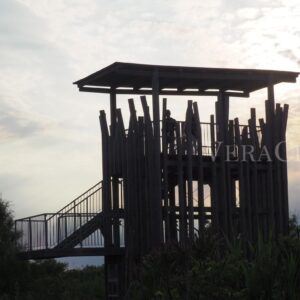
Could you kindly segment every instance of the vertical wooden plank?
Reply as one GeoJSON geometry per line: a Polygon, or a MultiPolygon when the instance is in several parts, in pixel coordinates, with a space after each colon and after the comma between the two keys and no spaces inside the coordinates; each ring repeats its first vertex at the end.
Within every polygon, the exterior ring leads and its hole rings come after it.
{"type": "Polygon", "coordinates": [[[146,217],[147,213],[144,198],[144,179],[143,181],[144,175],[144,121],[144,117],[139,117],[137,127],[137,162],[137,188],[138,186],[137,193],[137,207],[139,212],[138,219],[138,225],[137,232],[138,230],[139,247],[140,251],[139,252],[139,261],[146,253],[146,247],[144,238],[146,233],[145,223],[144,221],[146,217]]]}
{"type": "Polygon", "coordinates": [[[147,233],[147,227],[146,222],[148,213],[147,204],[145,200],[145,184],[146,186],[145,179],[146,174],[145,161],[145,134],[144,117],[138,117],[138,147],[137,145],[138,153],[138,162],[137,177],[139,189],[138,192],[138,198],[139,212],[140,210],[139,217],[140,226],[139,231],[139,236],[141,251],[141,257],[147,254],[147,245],[146,241],[147,233]]]}
{"type": "Polygon", "coordinates": [[[259,148],[257,132],[256,123],[256,112],[254,108],[251,108],[251,118],[248,122],[250,132],[250,136],[251,146],[253,146],[254,150],[253,157],[254,155],[254,161],[250,162],[251,166],[251,176],[250,180],[252,188],[251,193],[252,222],[253,230],[253,237],[255,241],[258,237],[259,226],[258,217],[258,180],[257,167],[257,163],[259,152],[259,148]]]}
{"type": "Polygon", "coordinates": [[[110,112],[111,130],[111,134],[113,135],[115,130],[116,122],[116,109],[117,111],[116,102],[116,92],[114,88],[113,88],[110,94],[110,112]]]}
{"type": "Polygon", "coordinates": [[[221,131],[221,126],[219,125],[220,121],[221,108],[220,107],[220,101],[216,101],[215,104],[215,113],[216,121],[215,119],[216,123],[216,142],[219,142],[222,138],[221,139],[221,134],[220,129],[221,131]]]}
{"type": "MultiPolygon", "coordinates": [[[[275,151],[274,160],[274,168],[273,172],[274,176],[274,193],[276,194],[274,206],[276,222],[275,223],[276,228],[276,232],[278,235],[282,234],[283,230],[283,207],[282,196],[283,198],[282,191],[282,179],[281,173],[282,173],[280,160],[275,151]]],[[[276,107],[274,121],[274,145],[275,149],[281,142],[281,134],[282,114],[282,110],[280,104],[276,104],[276,107]]]]}
{"type": "MultiPolygon", "coordinates": [[[[32,221],[30,216],[29,219],[29,224],[28,222],[29,226],[29,231],[28,229],[29,235],[29,249],[31,252],[33,248],[32,243],[33,245],[32,236],[33,236],[32,231],[32,221]]],[[[58,225],[58,230],[60,230],[59,227],[58,225]]]]}
{"type": "Polygon", "coordinates": [[[136,111],[133,99],[129,99],[130,121],[129,131],[128,135],[130,148],[128,152],[129,154],[129,160],[131,179],[128,183],[130,186],[131,191],[130,206],[130,213],[131,233],[132,238],[131,241],[131,254],[136,260],[140,254],[140,250],[139,229],[141,225],[139,217],[139,207],[138,194],[139,190],[138,166],[137,167],[138,153],[138,125],[136,111]]]}
{"type": "Polygon", "coordinates": [[[269,133],[269,138],[270,144],[272,148],[272,156],[273,158],[274,142],[274,135],[275,125],[274,121],[275,115],[275,105],[274,90],[274,86],[271,81],[268,86],[268,95],[267,110],[266,112],[268,116],[267,122],[269,127],[270,132],[269,133]]]}
{"type": "Polygon", "coordinates": [[[219,233],[220,227],[220,221],[219,204],[219,200],[217,190],[217,171],[216,164],[217,166],[216,158],[216,154],[215,147],[216,143],[215,138],[215,128],[214,115],[210,115],[210,121],[211,143],[212,152],[211,165],[211,181],[210,185],[211,193],[212,218],[212,222],[213,228],[215,232],[219,233]]]}
{"type": "Polygon", "coordinates": [[[171,240],[170,239],[170,229],[169,208],[169,199],[168,194],[169,190],[168,177],[168,149],[166,137],[166,117],[167,103],[167,99],[163,97],[162,124],[163,122],[162,129],[162,143],[163,159],[162,163],[163,169],[163,187],[164,209],[164,213],[165,229],[165,233],[164,235],[167,241],[171,240]]]}
{"type": "Polygon", "coordinates": [[[204,230],[205,221],[204,202],[204,192],[203,167],[202,146],[202,134],[200,120],[199,112],[197,102],[194,102],[193,105],[194,111],[194,115],[196,123],[197,145],[198,150],[197,161],[197,166],[198,178],[197,182],[198,194],[198,203],[197,203],[199,211],[198,212],[198,226],[199,234],[202,234],[204,230]]]}
{"type": "Polygon", "coordinates": [[[229,158],[231,160],[235,159],[234,158],[235,153],[234,132],[234,124],[233,120],[231,120],[229,121],[228,130],[228,147],[229,153],[227,153],[227,158],[229,158]]]}
{"type": "MultiPolygon", "coordinates": [[[[244,172],[245,193],[245,199],[246,219],[247,237],[250,242],[254,241],[253,240],[252,221],[252,215],[251,198],[252,192],[250,178],[250,169],[251,157],[246,155],[245,159],[244,172]]],[[[248,146],[249,144],[248,131],[248,127],[244,125],[242,132],[242,145],[244,146],[248,146]]]]}
{"type": "Polygon", "coordinates": [[[273,215],[272,231],[275,236],[279,235],[278,234],[278,226],[277,226],[279,222],[278,217],[278,206],[279,198],[278,200],[279,195],[278,195],[276,190],[277,186],[276,172],[276,159],[275,155],[276,137],[276,130],[275,109],[274,86],[271,79],[268,88],[268,106],[269,122],[268,126],[269,130],[269,139],[272,162],[270,164],[270,169],[269,173],[270,173],[269,177],[272,191],[272,198],[269,198],[272,202],[271,206],[273,215]],[[271,169],[272,171],[272,177],[271,174],[271,169]]]}
{"type": "Polygon", "coordinates": [[[141,96],[141,101],[144,114],[145,126],[145,175],[146,173],[145,180],[145,199],[148,213],[145,221],[147,225],[147,236],[145,237],[146,241],[145,242],[149,251],[152,249],[152,236],[153,236],[152,232],[153,224],[152,226],[153,220],[153,192],[152,194],[153,186],[153,180],[152,173],[153,164],[152,160],[153,156],[153,129],[151,124],[151,120],[149,110],[145,96],[141,96]]]}
{"type": "Polygon", "coordinates": [[[119,213],[119,182],[118,178],[113,178],[112,181],[113,200],[113,210],[114,214],[113,219],[113,223],[114,241],[114,245],[115,247],[119,247],[120,245],[120,240],[119,221],[119,217],[117,217],[119,213]]]}
{"type": "Polygon", "coordinates": [[[180,223],[179,234],[180,243],[184,245],[186,243],[187,231],[186,216],[187,218],[186,211],[186,204],[184,188],[183,173],[182,152],[182,143],[180,137],[180,132],[179,125],[177,122],[176,131],[177,147],[178,151],[177,160],[178,158],[177,165],[178,186],[179,208],[179,219],[180,223]]]}
{"type": "MultiPolygon", "coordinates": [[[[269,214],[267,213],[268,207],[268,196],[266,191],[267,187],[267,179],[268,173],[267,168],[267,164],[264,160],[260,165],[261,165],[259,185],[259,191],[261,202],[260,204],[259,202],[259,218],[260,230],[265,241],[268,237],[269,229],[269,214]]],[[[267,147],[267,135],[266,130],[267,132],[266,125],[264,119],[260,118],[259,121],[261,133],[261,150],[262,152],[265,147],[267,147]]]]}
{"type": "Polygon", "coordinates": [[[102,140],[102,164],[103,176],[102,197],[103,205],[102,203],[104,218],[105,218],[104,225],[105,247],[112,247],[112,237],[111,224],[111,220],[109,216],[112,207],[111,204],[111,190],[110,181],[109,150],[109,136],[108,129],[105,112],[101,109],[99,117],[100,121],[102,140]]]}
{"type": "Polygon", "coordinates": [[[283,230],[283,234],[288,234],[289,228],[289,213],[288,192],[288,179],[287,164],[287,160],[286,139],[286,126],[287,128],[288,113],[289,107],[286,103],[283,108],[282,117],[282,121],[281,134],[282,140],[284,143],[281,148],[280,154],[283,160],[283,162],[281,162],[282,166],[282,183],[283,191],[282,189],[283,199],[283,230]]]}
{"type": "MultiPolygon", "coordinates": [[[[232,144],[233,146],[233,121],[229,121],[227,118],[226,133],[225,158],[224,161],[225,165],[226,179],[227,197],[227,201],[228,219],[227,218],[229,233],[229,238],[234,236],[235,235],[233,223],[235,207],[234,193],[233,195],[232,191],[232,187],[233,183],[232,174],[231,170],[233,166],[231,162],[232,156],[231,158],[231,153],[233,150],[232,144]]],[[[227,104],[228,106],[228,102],[227,100],[227,104]]],[[[227,112],[227,116],[228,118],[228,114],[227,112]]]]}
{"type": "MultiPolygon", "coordinates": [[[[273,163],[272,161],[268,161],[266,162],[267,168],[267,179],[268,195],[267,193],[268,201],[268,228],[267,232],[270,233],[274,234],[275,225],[274,212],[274,192],[273,187],[274,189],[273,180],[273,163]]],[[[270,154],[272,160],[274,159],[273,134],[273,103],[274,102],[269,100],[271,99],[265,101],[266,113],[265,136],[265,140],[267,148],[270,154]]],[[[269,96],[273,94],[272,93],[270,89],[269,92],[269,96]]]]}
{"type": "Polygon", "coordinates": [[[130,283],[133,275],[133,270],[135,261],[138,261],[140,252],[139,234],[137,229],[139,226],[139,215],[138,196],[137,173],[137,119],[136,112],[134,104],[133,99],[129,99],[130,119],[128,132],[127,145],[127,182],[128,196],[127,203],[128,201],[125,224],[128,228],[127,232],[128,236],[128,245],[126,245],[126,255],[128,279],[130,283]]]}
{"type": "MultiPolygon", "coordinates": [[[[47,216],[48,215],[44,214],[44,222],[45,230],[44,228],[45,232],[45,248],[48,249],[48,223],[47,216]]],[[[15,225],[16,227],[16,222],[15,225]]],[[[16,233],[16,230],[15,231],[16,233]]]]}
{"type": "Polygon", "coordinates": [[[161,176],[160,153],[160,122],[159,118],[160,114],[159,103],[159,77],[158,70],[153,71],[152,84],[152,89],[153,93],[152,97],[153,109],[153,123],[154,129],[153,152],[153,172],[152,176],[154,181],[153,192],[154,199],[153,207],[154,211],[153,216],[153,238],[154,246],[158,246],[161,244],[163,235],[162,233],[163,229],[162,222],[162,206],[161,176]]]}
{"type": "Polygon", "coordinates": [[[121,178],[123,177],[124,179],[126,172],[126,136],[124,124],[122,114],[120,109],[117,109],[117,116],[118,124],[117,122],[118,134],[119,144],[120,168],[120,173],[119,173],[121,178]]]}
{"type": "Polygon", "coordinates": [[[211,115],[210,118],[210,134],[211,146],[211,150],[212,156],[215,156],[216,155],[215,146],[216,148],[215,141],[215,126],[214,115],[211,115]]]}
{"type": "Polygon", "coordinates": [[[192,135],[192,131],[193,113],[192,100],[188,100],[188,106],[186,116],[186,122],[187,144],[187,185],[188,203],[189,235],[190,240],[194,240],[194,215],[193,194],[193,176],[192,172],[193,166],[192,167],[193,145],[193,139],[196,138],[192,135]]]}
{"type": "Polygon", "coordinates": [[[176,213],[175,192],[175,188],[173,185],[169,187],[169,192],[170,210],[170,239],[173,241],[178,241],[177,234],[177,224],[176,213]]]}
{"type": "Polygon", "coordinates": [[[239,215],[241,235],[243,239],[247,239],[246,217],[246,207],[245,203],[246,201],[245,196],[246,192],[244,176],[243,152],[241,139],[240,130],[239,119],[235,118],[234,122],[235,130],[235,144],[237,145],[238,151],[238,156],[239,170],[238,174],[239,182],[239,194],[240,202],[239,215]]]}
{"type": "Polygon", "coordinates": [[[218,142],[220,143],[220,171],[218,175],[218,183],[220,195],[220,199],[221,229],[226,237],[230,235],[228,209],[229,209],[228,202],[228,183],[227,168],[225,160],[226,158],[226,150],[225,145],[227,145],[227,138],[228,116],[228,112],[227,108],[228,104],[228,97],[224,95],[221,91],[218,96],[218,115],[219,119],[217,120],[217,124],[219,128],[219,138],[218,142]]]}

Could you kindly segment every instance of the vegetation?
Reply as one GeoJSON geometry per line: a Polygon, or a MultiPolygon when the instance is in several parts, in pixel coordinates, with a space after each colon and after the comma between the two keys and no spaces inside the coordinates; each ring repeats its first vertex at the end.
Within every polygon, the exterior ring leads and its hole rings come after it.
{"type": "MultiPolygon", "coordinates": [[[[290,236],[264,242],[261,238],[255,246],[246,248],[238,241],[232,243],[218,238],[207,230],[206,234],[184,249],[175,244],[169,244],[145,257],[141,266],[139,279],[131,284],[128,294],[128,299],[135,300],[160,299],[164,300],[199,299],[217,300],[228,299],[281,299],[300,299],[300,244],[299,235],[300,229],[294,216],[290,222],[290,236]]],[[[44,260],[33,262],[23,262],[16,259],[17,248],[15,243],[17,238],[13,228],[13,219],[8,204],[0,198],[0,300],[20,299],[24,300],[47,299],[71,299],[75,300],[86,299],[104,299],[104,271],[102,267],[87,267],[81,270],[69,270],[66,264],[59,263],[54,260],[44,260]]]]}
{"type": "Polygon", "coordinates": [[[254,247],[247,247],[247,255],[240,242],[231,243],[218,239],[209,232],[203,237],[184,249],[174,244],[166,245],[158,251],[152,253],[144,259],[139,280],[132,283],[129,292],[129,299],[167,299],[171,300],[184,299],[219,299],[281,299],[300,299],[300,250],[299,229],[293,217],[291,221],[291,236],[265,242],[260,239],[254,247]]]}
{"type": "Polygon", "coordinates": [[[16,243],[17,236],[14,231],[14,225],[12,215],[8,203],[4,201],[0,198],[0,300],[58,300],[62,299],[66,300],[70,299],[75,300],[96,300],[104,299],[104,272],[103,267],[96,267],[88,266],[81,270],[77,269],[69,270],[66,264],[57,262],[54,260],[45,260],[29,262],[23,261],[19,261],[16,257],[17,250],[16,243]]]}

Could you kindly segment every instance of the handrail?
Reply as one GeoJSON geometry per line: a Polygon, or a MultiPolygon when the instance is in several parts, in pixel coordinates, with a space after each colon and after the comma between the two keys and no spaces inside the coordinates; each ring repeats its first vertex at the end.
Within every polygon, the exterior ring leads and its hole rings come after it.
{"type": "MultiPolygon", "coordinates": [[[[99,230],[99,220],[94,219],[102,210],[102,181],[92,186],[92,187],[55,213],[47,213],[35,215],[21,219],[15,220],[15,230],[23,233],[18,242],[23,251],[50,250],[56,247],[65,247],[70,244],[74,243],[74,236],[79,242],[81,247],[85,247],[87,244],[91,247],[104,247],[104,238],[102,234],[99,230]]],[[[124,224],[123,219],[123,214],[119,215],[114,215],[113,218],[117,218],[120,222],[119,231],[123,231],[124,224]]],[[[123,194],[123,180],[117,181],[121,185],[120,190],[123,194]]],[[[121,202],[119,207],[123,208],[121,202]]]]}
{"type": "MultiPolygon", "coordinates": [[[[56,213],[59,213],[61,212],[69,206],[73,206],[71,205],[76,202],[78,200],[84,195],[85,195],[95,188],[96,186],[101,185],[102,185],[102,181],[100,181],[86,191],[79,196],[74,199],[73,201],[66,205],[61,209],[56,213]]],[[[52,218],[53,216],[48,219],[48,220],[52,218]]],[[[100,186],[99,189],[101,188],[100,186]]],[[[88,196],[85,198],[86,199],[88,196]]]]}

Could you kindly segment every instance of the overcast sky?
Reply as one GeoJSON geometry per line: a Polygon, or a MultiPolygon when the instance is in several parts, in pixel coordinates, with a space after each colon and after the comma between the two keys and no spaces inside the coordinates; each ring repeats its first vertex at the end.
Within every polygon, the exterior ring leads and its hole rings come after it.
{"type": "MultiPolygon", "coordinates": [[[[99,109],[108,109],[108,96],[99,94],[79,93],[73,82],[116,61],[209,67],[272,69],[300,71],[300,0],[247,0],[173,1],[113,0],[109,1],[91,0],[0,0],[0,191],[5,199],[11,202],[16,218],[46,212],[54,212],[101,179],[101,150],[98,114],[99,109]]],[[[299,212],[300,176],[299,162],[295,161],[294,149],[300,142],[300,88],[298,79],[298,84],[283,84],[275,89],[278,102],[290,104],[288,138],[291,163],[289,169],[291,212],[299,212]]],[[[232,101],[231,116],[247,120],[250,107],[255,106],[262,117],[266,91],[254,93],[250,99],[236,99],[232,101]]],[[[169,105],[176,119],[183,119],[187,100],[168,97],[169,105]]],[[[214,107],[214,98],[193,98],[199,101],[202,120],[207,120],[214,107]]],[[[117,102],[126,114],[128,110],[126,99],[122,98],[117,102]]]]}

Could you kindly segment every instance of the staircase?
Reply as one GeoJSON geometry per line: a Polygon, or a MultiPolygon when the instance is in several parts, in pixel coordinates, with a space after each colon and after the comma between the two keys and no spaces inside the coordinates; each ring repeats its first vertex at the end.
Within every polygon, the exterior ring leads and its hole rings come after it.
{"type": "MultiPolygon", "coordinates": [[[[15,230],[21,234],[18,243],[20,250],[19,257],[26,259],[34,259],[68,256],[110,255],[121,254],[124,249],[124,212],[122,208],[117,211],[113,211],[108,215],[104,215],[102,208],[102,181],[96,184],[68,204],[56,213],[46,213],[16,220],[15,223],[15,230]],[[121,237],[120,246],[106,245],[105,240],[105,226],[110,226],[113,218],[118,220],[120,236],[121,237]]],[[[121,180],[119,183],[121,190],[123,184],[121,180]]]]}

